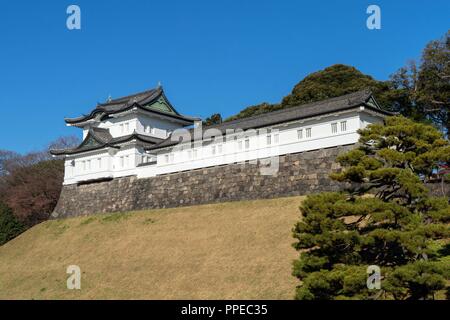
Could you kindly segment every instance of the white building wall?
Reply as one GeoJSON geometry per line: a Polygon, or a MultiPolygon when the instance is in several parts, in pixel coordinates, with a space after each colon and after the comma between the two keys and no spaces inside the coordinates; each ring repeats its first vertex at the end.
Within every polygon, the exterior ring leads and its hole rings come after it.
{"type": "Polygon", "coordinates": [[[67,158],[65,162],[65,175],[64,184],[72,184],[82,181],[95,180],[105,178],[114,178],[132,175],[136,175],[136,167],[140,162],[142,152],[140,152],[135,146],[131,145],[118,150],[112,148],[108,151],[101,151],[87,152],[83,154],[67,158]]]}
{"type": "MultiPolygon", "coordinates": [[[[247,130],[242,134],[238,133],[218,138],[211,142],[195,143],[191,148],[191,143],[178,145],[173,148],[158,150],[154,160],[151,155],[146,155],[146,162],[153,161],[142,166],[143,150],[132,145],[108,151],[93,152],[66,158],[65,184],[70,184],[78,182],[103,178],[116,178],[126,176],[135,175],[139,178],[151,177],[159,175],[213,166],[266,158],[287,154],[356,143],[359,138],[357,130],[366,126],[370,123],[382,122],[383,117],[365,112],[352,111],[335,115],[322,116],[321,118],[293,122],[256,130],[247,130]]],[[[146,123],[156,126],[161,126],[165,130],[175,128],[156,121],[142,121],[143,118],[124,118],[103,123],[102,127],[110,129],[113,136],[117,136],[121,124],[129,122],[131,131],[136,127],[138,132],[144,128],[146,123]]]]}
{"type": "Polygon", "coordinates": [[[115,138],[117,137],[129,135],[133,133],[137,129],[137,125],[138,121],[135,115],[129,114],[119,118],[111,118],[105,121],[98,124],[98,127],[101,128],[109,129],[110,134],[115,138]]]}
{"type": "Polygon", "coordinates": [[[150,135],[155,137],[164,139],[168,137],[170,133],[177,129],[183,127],[179,124],[166,120],[159,119],[151,117],[144,115],[139,115],[137,125],[137,132],[141,134],[150,135]]]}
{"type": "Polygon", "coordinates": [[[195,169],[238,162],[248,161],[323,148],[356,143],[360,137],[356,131],[361,128],[359,113],[355,113],[337,116],[325,117],[318,119],[281,125],[269,128],[245,131],[243,135],[239,134],[227,136],[226,140],[220,139],[208,145],[195,145],[190,148],[188,144],[184,148],[179,145],[173,150],[161,150],[157,156],[157,162],[151,170],[147,167],[138,168],[137,173],[138,178],[150,177],[156,175],[195,169]],[[332,124],[336,124],[336,132],[332,131],[332,124]],[[268,140],[270,135],[270,145],[268,140]]]}

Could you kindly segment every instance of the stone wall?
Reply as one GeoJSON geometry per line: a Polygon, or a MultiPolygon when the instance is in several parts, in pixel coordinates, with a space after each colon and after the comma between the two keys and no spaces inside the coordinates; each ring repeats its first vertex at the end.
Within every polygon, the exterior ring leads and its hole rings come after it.
{"type": "Polygon", "coordinates": [[[58,203],[52,216],[55,218],[107,212],[115,212],[154,208],[163,208],[219,202],[279,197],[285,196],[303,195],[316,192],[340,190],[339,184],[328,177],[331,172],[341,169],[335,161],[337,155],[350,149],[352,145],[279,156],[279,169],[277,175],[261,175],[261,164],[244,163],[227,165],[176,173],[143,179],[132,177],[119,178],[109,181],[83,185],[72,185],[64,186],[58,203]]]}

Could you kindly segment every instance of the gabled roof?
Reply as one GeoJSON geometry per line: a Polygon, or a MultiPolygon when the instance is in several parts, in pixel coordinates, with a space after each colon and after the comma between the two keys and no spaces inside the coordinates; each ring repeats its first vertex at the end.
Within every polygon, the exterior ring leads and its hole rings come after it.
{"type": "Polygon", "coordinates": [[[78,146],[74,148],[65,149],[57,150],[50,150],[51,154],[56,156],[65,155],[71,155],[110,147],[113,148],[120,148],[120,144],[128,142],[134,140],[140,145],[144,147],[148,147],[155,144],[159,143],[164,140],[153,137],[139,134],[135,133],[129,135],[113,138],[110,133],[108,129],[98,128],[90,128],[88,133],[82,143],[78,146]]]}
{"type": "MultiPolygon", "coordinates": [[[[241,130],[255,129],[292,121],[299,120],[351,109],[361,106],[379,113],[383,115],[394,115],[392,113],[382,109],[377,103],[370,90],[367,89],[337,97],[320,101],[287,108],[250,117],[244,118],[209,126],[202,127],[203,131],[214,128],[225,134],[227,129],[243,129],[241,130]]],[[[177,144],[177,141],[172,141],[170,137],[160,143],[147,147],[146,150],[153,150],[172,146],[177,144]]],[[[192,138],[194,129],[190,129],[192,138]]]]}
{"type": "Polygon", "coordinates": [[[66,124],[76,125],[92,119],[102,119],[111,115],[129,110],[135,108],[167,117],[172,118],[185,123],[190,124],[199,119],[198,118],[182,115],[172,106],[165,95],[162,87],[158,87],[158,88],[115,99],[111,99],[104,103],[99,103],[89,114],[74,118],[65,118],[66,124]]]}

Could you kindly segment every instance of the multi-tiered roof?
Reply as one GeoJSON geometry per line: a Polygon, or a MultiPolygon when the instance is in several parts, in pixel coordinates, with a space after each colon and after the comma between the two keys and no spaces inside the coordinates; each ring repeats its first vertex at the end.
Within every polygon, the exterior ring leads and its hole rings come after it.
{"type": "Polygon", "coordinates": [[[89,114],[74,118],[65,118],[65,122],[71,126],[81,127],[90,126],[89,130],[85,138],[81,144],[74,148],[49,151],[54,155],[70,155],[106,148],[114,148],[119,149],[121,145],[134,140],[138,146],[149,147],[165,140],[163,139],[141,134],[134,132],[128,135],[113,138],[108,129],[95,127],[91,125],[107,120],[109,118],[119,117],[125,115],[130,112],[141,112],[146,114],[155,116],[175,122],[182,126],[192,125],[195,121],[201,119],[183,115],[176,111],[165,95],[162,86],[154,89],[115,99],[109,99],[104,103],[99,103],[89,114]]]}
{"type": "Polygon", "coordinates": [[[102,121],[109,117],[135,109],[155,114],[160,116],[167,117],[180,122],[186,125],[192,124],[195,120],[199,120],[198,118],[182,115],[176,111],[165,95],[162,87],[160,87],[146,91],[123,97],[116,99],[110,99],[104,103],[99,103],[89,114],[74,118],[65,118],[65,122],[70,125],[79,126],[84,126],[86,123],[98,121],[102,121]]]}

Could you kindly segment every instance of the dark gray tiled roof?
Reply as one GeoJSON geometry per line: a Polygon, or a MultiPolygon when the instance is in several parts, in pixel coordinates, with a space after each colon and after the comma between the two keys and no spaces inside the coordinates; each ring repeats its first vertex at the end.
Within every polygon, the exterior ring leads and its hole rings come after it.
{"type": "Polygon", "coordinates": [[[111,140],[113,139],[108,129],[102,128],[91,128],[90,133],[95,136],[96,140],[102,143],[107,143],[111,140]]]}
{"type": "MultiPolygon", "coordinates": [[[[371,97],[372,99],[372,94],[370,90],[363,90],[338,97],[292,107],[287,108],[250,117],[235,120],[205,127],[202,127],[203,131],[214,128],[220,130],[224,135],[227,129],[240,129],[244,130],[253,129],[274,125],[281,123],[318,116],[353,108],[363,105],[367,108],[375,110],[386,115],[392,115],[392,113],[367,104],[371,97]]],[[[172,141],[170,137],[160,143],[149,147],[148,151],[175,145],[179,142],[172,141]]],[[[192,133],[194,129],[190,129],[192,137],[192,133]]]]}
{"type": "Polygon", "coordinates": [[[113,138],[110,133],[108,129],[96,128],[91,128],[83,142],[78,146],[74,148],[57,150],[50,150],[50,153],[55,156],[60,155],[65,155],[76,154],[84,152],[96,150],[108,147],[116,148],[120,148],[120,144],[125,143],[129,141],[136,140],[137,144],[146,148],[163,141],[163,139],[158,138],[150,136],[143,135],[135,133],[129,135],[113,138]],[[95,142],[95,144],[90,144],[88,143],[92,138],[95,142]]]}
{"type": "Polygon", "coordinates": [[[182,115],[176,111],[165,96],[162,87],[158,87],[158,88],[115,99],[107,101],[108,102],[98,104],[89,114],[74,118],[66,118],[65,121],[69,124],[74,124],[86,121],[94,118],[98,116],[103,117],[112,114],[125,111],[135,107],[169,117],[178,119],[190,123],[199,119],[198,118],[182,115]],[[173,113],[147,108],[145,107],[158,99],[163,96],[173,111],[173,113]]]}
{"type": "Polygon", "coordinates": [[[117,112],[127,108],[133,105],[133,103],[143,104],[147,101],[150,102],[157,99],[162,94],[162,89],[157,88],[124,97],[116,99],[110,100],[105,103],[98,104],[95,110],[110,112],[117,112]]]}

